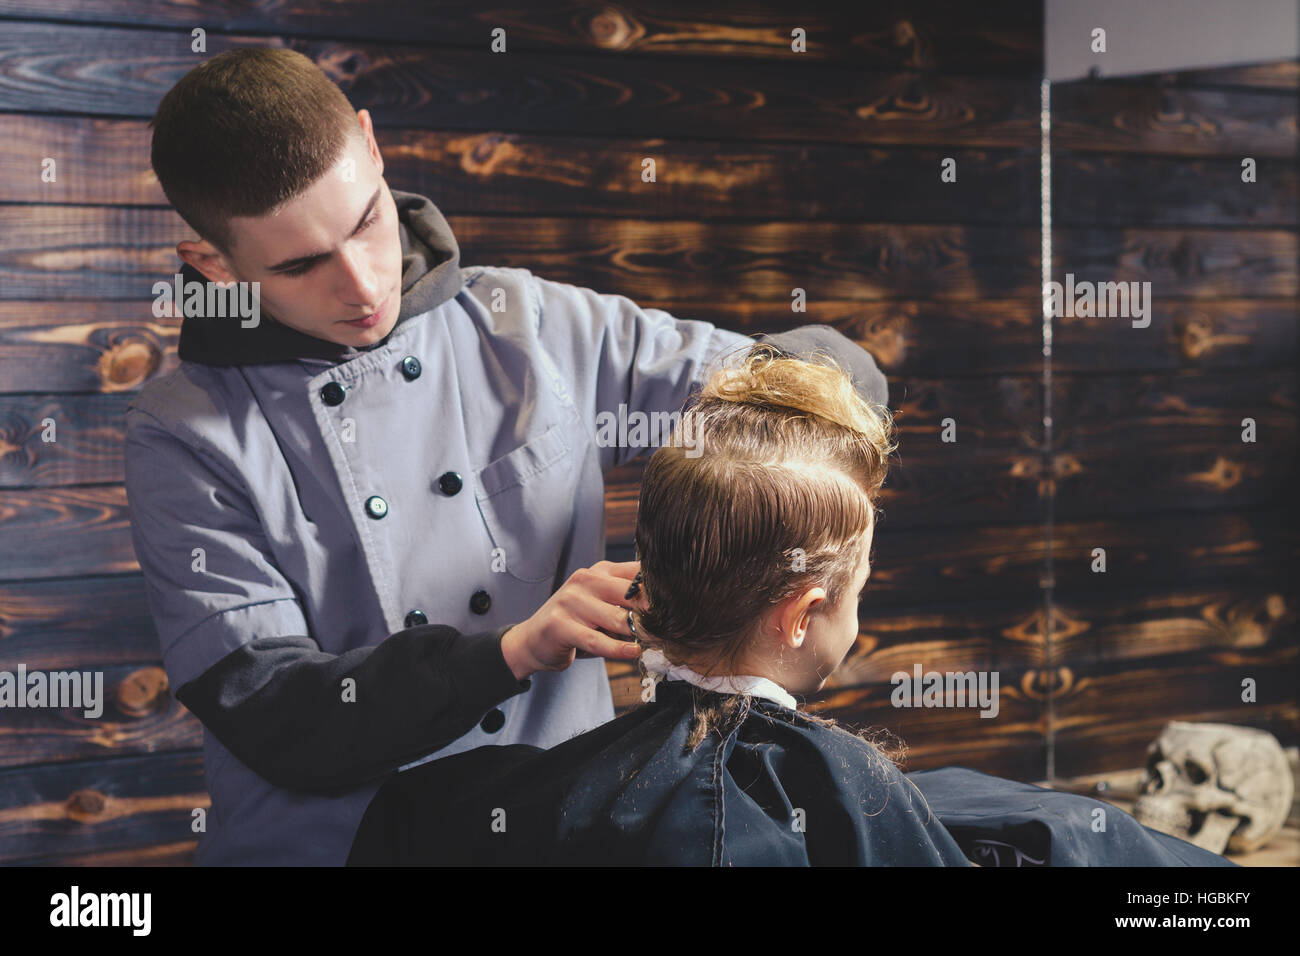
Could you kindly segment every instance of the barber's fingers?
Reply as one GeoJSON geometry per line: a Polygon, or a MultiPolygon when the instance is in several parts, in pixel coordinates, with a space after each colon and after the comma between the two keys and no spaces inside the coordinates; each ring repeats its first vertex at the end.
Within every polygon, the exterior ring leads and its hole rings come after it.
{"type": "MultiPolygon", "coordinates": [[[[649,603],[643,591],[632,598],[627,597],[630,579],[621,575],[615,575],[602,568],[602,564],[609,565],[609,562],[602,562],[591,567],[575,571],[563,587],[567,599],[574,593],[590,595],[616,609],[621,608],[624,612],[631,607],[648,611],[649,603]]],[[[597,626],[605,626],[602,619],[596,618],[590,621],[597,626]]],[[[628,562],[635,567],[639,562],[628,562]]]]}
{"type": "Polygon", "coordinates": [[[592,565],[592,569],[630,580],[640,571],[641,565],[640,561],[634,560],[633,561],[621,562],[601,561],[592,565]]]}
{"type": "Polygon", "coordinates": [[[599,657],[615,660],[631,660],[637,658],[642,650],[641,646],[628,640],[616,639],[589,627],[585,627],[575,623],[566,640],[576,649],[576,657],[581,658],[599,657]]]}
{"type": "Polygon", "coordinates": [[[637,657],[641,649],[633,642],[636,636],[628,625],[628,608],[612,605],[589,594],[578,592],[572,598],[568,608],[574,628],[565,633],[573,638],[579,657],[595,656],[623,660],[637,657]]]}

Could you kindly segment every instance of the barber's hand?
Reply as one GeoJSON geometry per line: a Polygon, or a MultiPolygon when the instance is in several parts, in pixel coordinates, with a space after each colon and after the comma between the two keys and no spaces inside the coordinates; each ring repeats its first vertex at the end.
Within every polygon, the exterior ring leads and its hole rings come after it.
{"type": "Polygon", "coordinates": [[[643,649],[633,641],[627,625],[627,611],[629,607],[639,610],[649,609],[643,593],[630,600],[624,596],[640,568],[640,561],[618,562],[600,561],[591,567],[578,569],[532,617],[506,631],[502,639],[503,656],[518,680],[540,671],[560,671],[570,666],[577,657],[599,657],[621,660],[635,659],[643,649]],[[622,640],[608,635],[618,635],[628,639],[622,640]]]}
{"type": "Polygon", "coordinates": [[[834,327],[824,324],[811,324],[773,334],[759,334],[755,343],[771,346],[786,356],[813,362],[817,352],[827,352],[850,376],[859,395],[865,400],[883,406],[888,404],[888,384],[873,355],[864,348],[834,327]]]}

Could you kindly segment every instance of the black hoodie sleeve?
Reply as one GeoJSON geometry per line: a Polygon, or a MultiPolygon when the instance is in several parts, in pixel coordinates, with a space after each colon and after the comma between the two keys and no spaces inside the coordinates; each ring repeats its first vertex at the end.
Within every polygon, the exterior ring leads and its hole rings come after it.
{"type": "Polygon", "coordinates": [[[336,656],[323,652],[309,636],[279,636],[252,640],[176,691],[176,695],[234,756],[277,787],[327,793],[350,789],[447,745],[469,731],[493,706],[531,687],[530,680],[517,680],[504,659],[500,641],[508,626],[468,636],[447,625],[425,624],[397,632],[377,645],[357,648],[336,656]]]}
{"type": "Polygon", "coordinates": [[[827,352],[852,378],[859,395],[871,402],[885,407],[888,403],[888,388],[885,376],[870,353],[833,327],[825,324],[811,324],[774,334],[762,334],[755,336],[756,343],[770,345],[788,356],[809,360],[815,352],[827,352]]]}

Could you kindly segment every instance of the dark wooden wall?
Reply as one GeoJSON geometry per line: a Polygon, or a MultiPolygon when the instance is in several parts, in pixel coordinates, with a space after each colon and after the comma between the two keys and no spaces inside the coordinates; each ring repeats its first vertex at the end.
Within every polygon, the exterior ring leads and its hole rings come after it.
{"type": "MultiPolygon", "coordinates": [[[[1295,347],[1295,174],[1235,200],[1195,182],[1177,163],[1230,165],[1226,142],[1197,153],[1198,138],[1156,124],[1145,140],[1116,120],[1137,103],[1077,101],[1075,177],[1105,177],[1117,158],[1147,172],[1143,185],[1093,223],[1081,194],[1059,242],[1101,271],[1153,255],[1151,267],[1194,277],[1190,299],[1213,326],[1194,363],[1164,339],[1176,318],[1167,298],[1140,346],[1107,346],[1083,330],[1057,329],[1056,448],[1045,445],[1039,251],[1039,94],[1042,16],[1039,4],[878,3],[850,13],[771,12],[778,4],[622,4],[567,4],[484,16],[471,4],[333,2],[225,9],[196,24],[193,6],[172,0],[0,1],[0,402],[0,668],[103,669],[111,706],[99,721],[57,711],[0,711],[0,862],[187,862],[190,808],[205,805],[198,722],[169,695],[128,531],[122,480],[122,414],[133,390],[175,366],[176,323],[150,316],[151,282],[176,270],[175,242],[191,236],[152,179],[147,122],[164,92],[206,55],[190,53],[190,29],[207,29],[207,56],[241,45],[287,45],[315,59],[375,121],[389,185],[429,195],[449,217],[467,263],[512,265],[751,333],[827,321],[872,350],[889,376],[901,437],[858,646],[816,705],[850,721],[891,727],[912,745],[911,768],[957,763],[1031,780],[1046,775],[1052,731],[1070,768],[1130,765],[1147,727],[1174,713],[1227,715],[1216,680],[1257,662],[1261,682],[1292,659],[1294,598],[1260,577],[1283,572],[1296,550],[1278,514],[1288,478],[1283,449],[1259,445],[1237,484],[1218,493],[1196,484],[1165,490],[1138,480],[1143,472],[1213,471],[1213,426],[1248,405],[1271,436],[1294,422],[1294,396],[1278,369],[1295,347]],[[889,707],[890,673],[923,667],[1000,671],[1001,715],[889,707]],[[1110,544],[1113,597],[1073,565],[1095,542],[1110,544]],[[487,52],[492,27],[506,28],[510,54],[487,52]],[[809,53],[790,53],[791,28],[807,29],[809,53]],[[58,183],[40,182],[40,160],[58,159],[58,183]],[[957,419],[957,444],[939,442],[940,420],[957,419]],[[808,290],[808,313],[790,313],[792,288],[808,290]],[[658,183],[640,182],[643,156],[656,157],[658,183]],[[958,182],[940,183],[942,158],[957,159],[958,182]],[[1137,472],[1123,463],[1125,448],[1151,456],[1137,472]],[[44,418],[58,422],[58,443],[40,442],[44,418]],[[1094,738],[1115,724],[1122,748],[1094,738]],[[1118,376],[1127,399],[1097,383],[1118,376]],[[1182,237],[1185,215],[1208,227],[1182,237]]],[[[1276,161],[1294,147],[1295,121],[1264,70],[1232,95],[1188,89],[1200,108],[1242,129],[1276,161]]],[[[608,495],[610,557],[630,557],[640,463],[613,476],[608,495]]],[[[610,667],[620,707],[631,703],[636,685],[626,668],[610,667]]],[[[1257,709],[1295,738],[1295,713],[1274,703],[1257,709]]]]}
{"type": "Polygon", "coordinates": [[[1122,318],[1062,318],[1054,323],[1050,471],[1054,476],[1053,697],[1051,715],[1056,772],[1066,776],[1141,764],[1145,747],[1171,718],[1261,726],[1291,745],[1300,737],[1297,653],[1297,319],[1300,290],[1297,268],[1297,62],[1057,85],[1052,91],[1053,278],[1150,281],[1154,306],[1150,327],[1141,330],[1122,318]],[[1106,548],[1107,573],[1092,573],[1091,551],[1106,548]],[[1257,182],[1242,182],[1242,159],[1255,159],[1257,182]],[[1241,441],[1245,417],[1257,425],[1256,443],[1241,441]],[[1254,703],[1241,699],[1247,678],[1258,684],[1254,703]]]}

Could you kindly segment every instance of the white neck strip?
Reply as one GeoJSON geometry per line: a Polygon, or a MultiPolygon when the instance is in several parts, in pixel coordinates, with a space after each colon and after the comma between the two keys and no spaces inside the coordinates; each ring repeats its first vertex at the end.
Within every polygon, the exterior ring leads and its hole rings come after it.
{"type": "Polygon", "coordinates": [[[646,648],[640,658],[649,674],[656,683],[661,679],[682,680],[704,689],[727,694],[745,694],[767,699],[793,710],[798,710],[794,697],[778,684],[764,677],[741,675],[730,675],[711,677],[703,675],[685,666],[672,664],[658,649],[646,648]]]}

